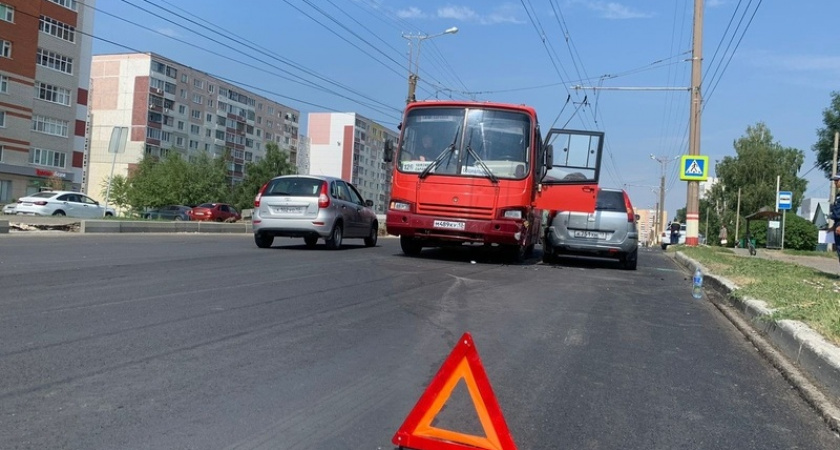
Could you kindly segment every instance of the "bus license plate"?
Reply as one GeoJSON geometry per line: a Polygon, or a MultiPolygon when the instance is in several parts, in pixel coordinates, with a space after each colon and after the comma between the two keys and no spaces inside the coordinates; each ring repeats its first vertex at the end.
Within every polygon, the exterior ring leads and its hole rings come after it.
{"type": "Polygon", "coordinates": [[[450,229],[461,230],[465,229],[465,222],[455,222],[451,221],[435,220],[433,224],[434,228],[450,229]]]}

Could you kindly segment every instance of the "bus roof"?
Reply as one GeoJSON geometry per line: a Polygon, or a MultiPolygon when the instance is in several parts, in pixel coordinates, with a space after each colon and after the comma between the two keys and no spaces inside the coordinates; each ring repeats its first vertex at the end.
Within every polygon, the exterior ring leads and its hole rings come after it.
{"type": "Polygon", "coordinates": [[[514,110],[526,112],[536,118],[536,112],[533,107],[523,104],[516,104],[487,101],[475,101],[465,100],[461,101],[455,100],[426,100],[408,103],[406,110],[417,108],[433,106],[438,107],[476,107],[493,108],[514,110]]]}

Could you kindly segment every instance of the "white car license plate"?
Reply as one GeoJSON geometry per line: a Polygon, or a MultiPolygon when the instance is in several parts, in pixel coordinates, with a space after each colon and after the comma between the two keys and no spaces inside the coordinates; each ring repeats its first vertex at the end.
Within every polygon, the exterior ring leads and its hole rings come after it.
{"type": "Polygon", "coordinates": [[[440,220],[435,220],[433,224],[433,228],[451,229],[458,230],[465,230],[465,223],[463,222],[446,221],[440,220]]]}
{"type": "Polygon", "coordinates": [[[606,235],[604,232],[584,231],[574,231],[574,237],[579,238],[605,239],[606,235]]]}
{"type": "Polygon", "coordinates": [[[279,206],[275,208],[275,212],[278,213],[292,213],[296,214],[302,212],[302,208],[298,206],[279,206]]]}

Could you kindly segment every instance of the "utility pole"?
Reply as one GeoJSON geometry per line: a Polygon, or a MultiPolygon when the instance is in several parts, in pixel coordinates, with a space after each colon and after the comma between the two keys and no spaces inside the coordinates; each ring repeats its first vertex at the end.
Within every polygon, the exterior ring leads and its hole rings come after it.
{"type": "Polygon", "coordinates": [[[667,165],[680,157],[658,157],[651,154],[650,158],[660,163],[661,167],[658,208],[657,212],[658,220],[656,226],[657,236],[661,236],[662,230],[663,232],[666,219],[665,208],[665,181],[667,170],[667,165]]]}
{"type": "MultiPolygon", "coordinates": [[[[702,68],[702,40],[703,18],[703,0],[694,0],[694,17],[692,59],[692,71],[689,134],[689,156],[700,156],[700,133],[702,98],[701,94],[702,68]]],[[[686,227],[686,238],[685,245],[694,247],[698,245],[699,220],[699,182],[692,180],[687,182],[686,227]]]]}

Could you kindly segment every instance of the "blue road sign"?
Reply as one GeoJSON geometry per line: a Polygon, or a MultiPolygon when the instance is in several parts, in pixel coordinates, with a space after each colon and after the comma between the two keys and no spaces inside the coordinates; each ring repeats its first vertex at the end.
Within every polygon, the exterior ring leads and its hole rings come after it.
{"type": "Polygon", "coordinates": [[[778,208],[782,210],[788,210],[792,209],[792,191],[779,191],[778,196],[778,208]]]}

